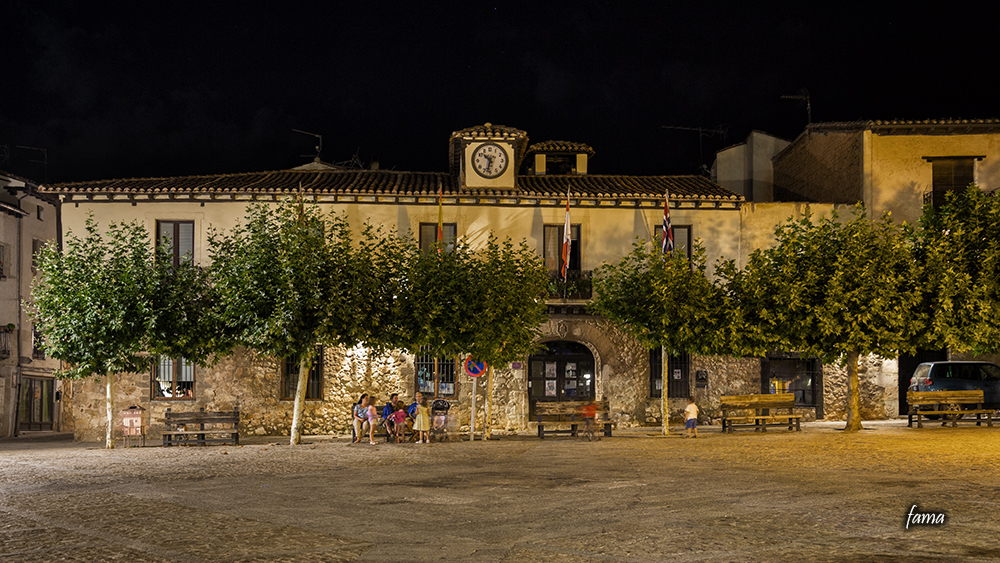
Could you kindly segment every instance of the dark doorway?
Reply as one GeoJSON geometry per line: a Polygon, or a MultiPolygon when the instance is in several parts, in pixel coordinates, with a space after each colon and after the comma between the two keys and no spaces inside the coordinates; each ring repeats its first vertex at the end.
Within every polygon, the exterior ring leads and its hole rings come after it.
{"type": "Polygon", "coordinates": [[[54,396],[54,379],[22,377],[20,388],[19,418],[18,425],[19,431],[39,431],[44,430],[48,431],[53,429],[54,396]]]}
{"type": "Polygon", "coordinates": [[[541,344],[543,348],[529,358],[529,379],[528,383],[529,403],[529,416],[535,416],[535,405],[539,402],[547,402],[593,400],[595,396],[595,362],[592,354],[586,346],[575,342],[565,341],[554,341],[541,344]]]}
{"type": "Polygon", "coordinates": [[[899,415],[904,415],[908,413],[908,404],[906,395],[910,385],[910,381],[917,366],[922,363],[926,362],[947,361],[948,357],[947,350],[920,350],[914,355],[900,355],[898,359],[898,391],[899,415]]]}
{"type": "Polygon", "coordinates": [[[822,372],[822,363],[815,357],[802,357],[797,353],[774,352],[766,354],[761,363],[762,374],[761,381],[761,392],[766,394],[771,393],[794,393],[796,406],[811,407],[815,409],[817,420],[822,419],[824,415],[822,372]]]}

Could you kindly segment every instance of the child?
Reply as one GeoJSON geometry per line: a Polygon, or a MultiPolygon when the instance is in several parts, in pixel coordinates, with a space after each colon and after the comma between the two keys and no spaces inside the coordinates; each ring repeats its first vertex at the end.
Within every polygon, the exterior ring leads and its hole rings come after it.
{"type": "Polygon", "coordinates": [[[393,412],[387,420],[391,419],[393,424],[393,428],[395,431],[397,443],[402,443],[405,437],[405,432],[407,427],[406,422],[407,415],[403,401],[398,401],[395,406],[395,412],[393,412]]]}
{"type": "Polygon", "coordinates": [[[691,438],[697,438],[697,419],[699,412],[699,408],[695,405],[693,397],[688,397],[688,404],[684,411],[686,422],[686,429],[687,433],[686,437],[691,438]],[[692,437],[692,430],[694,431],[694,435],[692,437]]]}
{"type": "MultiPolygon", "coordinates": [[[[585,425],[584,431],[588,438],[588,440],[593,440],[593,438],[596,433],[596,423],[597,405],[594,401],[590,401],[582,407],[581,412],[584,419],[585,425]]],[[[600,441],[600,435],[596,438],[600,441]]]]}
{"type": "Polygon", "coordinates": [[[417,410],[413,427],[413,431],[417,437],[417,443],[429,443],[428,432],[430,430],[429,411],[425,397],[418,393],[417,395],[418,403],[417,410]]]}

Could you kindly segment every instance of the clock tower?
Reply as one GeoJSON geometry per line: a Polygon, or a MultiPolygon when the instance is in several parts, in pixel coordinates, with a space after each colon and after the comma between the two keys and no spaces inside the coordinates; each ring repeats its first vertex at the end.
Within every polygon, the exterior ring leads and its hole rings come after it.
{"type": "Polygon", "coordinates": [[[458,175],[463,189],[481,189],[514,190],[516,186],[516,177],[528,140],[526,133],[518,129],[487,123],[483,125],[472,127],[451,133],[451,172],[458,175]]]}

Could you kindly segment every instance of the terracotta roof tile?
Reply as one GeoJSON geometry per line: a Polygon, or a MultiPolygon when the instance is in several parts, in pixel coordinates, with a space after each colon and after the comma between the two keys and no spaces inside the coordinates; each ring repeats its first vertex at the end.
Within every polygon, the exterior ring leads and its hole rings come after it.
{"type": "Polygon", "coordinates": [[[592,156],[596,153],[593,148],[585,144],[572,142],[551,140],[529,145],[527,152],[528,154],[535,153],[584,153],[592,156]]]}
{"type": "Polygon", "coordinates": [[[459,195],[564,197],[568,189],[575,197],[660,197],[668,188],[673,198],[740,200],[740,196],[701,176],[554,175],[550,176],[517,176],[517,190],[462,190],[456,177],[446,173],[428,172],[406,172],[383,170],[287,170],[266,172],[161,178],[115,179],[54,184],[40,187],[42,193],[73,195],[128,194],[140,196],[154,194],[198,194],[227,195],[239,194],[276,195],[299,193],[300,188],[305,193],[316,195],[437,195],[439,184],[447,196],[459,195]]]}

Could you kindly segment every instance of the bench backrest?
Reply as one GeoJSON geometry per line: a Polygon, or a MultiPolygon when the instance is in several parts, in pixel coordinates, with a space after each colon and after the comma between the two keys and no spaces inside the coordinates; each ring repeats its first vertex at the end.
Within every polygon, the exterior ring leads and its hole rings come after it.
{"type": "Polygon", "coordinates": [[[793,408],[795,405],[795,397],[793,393],[777,393],[773,394],[739,395],[723,395],[720,399],[720,406],[724,409],[750,409],[773,408],[793,408]]]}
{"type": "MultiPolygon", "coordinates": [[[[535,411],[537,415],[545,416],[558,415],[571,415],[576,414],[586,405],[591,401],[564,401],[562,402],[537,402],[535,406],[535,411]]],[[[598,413],[608,413],[608,400],[601,400],[595,401],[598,413]]]]}
{"type": "Polygon", "coordinates": [[[956,390],[952,391],[907,391],[907,402],[912,405],[921,405],[947,403],[965,404],[978,403],[984,402],[984,390],[956,390]]]}
{"type": "Polygon", "coordinates": [[[164,419],[167,424],[238,424],[239,418],[239,413],[238,409],[231,411],[204,411],[204,409],[196,412],[173,412],[168,407],[164,419]]]}

